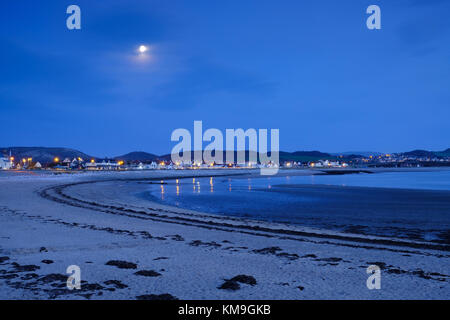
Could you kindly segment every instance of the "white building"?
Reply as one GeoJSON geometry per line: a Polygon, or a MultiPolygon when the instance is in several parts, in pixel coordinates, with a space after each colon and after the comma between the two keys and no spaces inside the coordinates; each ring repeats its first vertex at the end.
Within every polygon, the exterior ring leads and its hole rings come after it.
{"type": "Polygon", "coordinates": [[[104,159],[102,162],[91,162],[86,164],[86,169],[89,170],[119,170],[120,168],[120,164],[117,164],[119,163],[108,161],[107,163],[104,159]]]}
{"type": "Polygon", "coordinates": [[[328,167],[326,166],[331,167],[340,167],[340,163],[337,161],[332,161],[326,160],[323,162],[323,166],[328,167]]]}
{"type": "Polygon", "coordinates": [[[141,161],[136,167],[137,170],[144,170],[144,165],[141,161]]]}
{"type": "Polygon", "coordinates": [[[152,161],[153,162],[149,165],[146,166],[150,169],[157,169],[158,166],[156,162],[152,161]]]}
{"type": "Polygon", "coordinates": [[[3,170],[7,170],[11,169],[13,165],[12,166],[12,162],[8,158],[4,157],[0,157],[0,169],[3,170]]]}

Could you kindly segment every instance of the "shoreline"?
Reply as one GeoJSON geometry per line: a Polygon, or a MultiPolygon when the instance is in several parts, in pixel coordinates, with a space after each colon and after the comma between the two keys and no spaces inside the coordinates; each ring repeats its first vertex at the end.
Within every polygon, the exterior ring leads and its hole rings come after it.
{"type": "MultiPolygon", "coordinates": [[[[151,207],[146,206],[147,211],[139,211],[129,208],[123,207],[127,205],[122,203],[120,205],[104,204],[70,196],[64,189],[68,187],[76,187],[80,185],[93,184],[118,181],[123,182],[136,181],[134,180],[109,180],[107,181],[91,181],[53,187],[45,189],[40,192],[41,197],[54,201],[63,203],[74,206],[78,206],[88,208],[92,206],[103,209],[116,210],[121,214],[128,213],[147,216],[161,217],[159,213],[166,214],[161,218],[168,218],[175,221],[179,220],[186,223],[199,223],[203,228],[223,227],[285,235],[298,236],[338,240],[357,243],[385,245],[400,247],[426,249],[444,251],[450,251],[450,246],[446,244],[391,238],[387,237],[363,234],[354,234],[297,225],[288,222],[280,223],[241,217],[230,216],[226,216],[210,213],[200,212],[193,210],[166,205],[157,202],[146,200],[151,207]],[[168,216],[169,213],[174,215],[168,216]]],[[[183,177],[184,180],[193,177],[183,177]]]]}
{"type": "MultiPolygon", "coordinates": [[[[448,251],[425,248],[401,248],[391,243],[365,244],[358,245],[345,239],[312,237],[308,234],[277,234],[262,228],[274,224],[237,219],[234,223],[247,225],[240,233],[230,220],[226,225],[201,228],[185,221],[179,224],[172,223],[173,218],[181,218],[179,213],[159,211],[123,191],[127,188],[134,188],[125,180],[134,179],[142,180],[142,172],[86,176],[60,176],[50,179],[35,177],[24,179],[0,179],[0,186],[4,191],[0,196],[0,221],[1,225],[0,264],[0,299],[131,299],[151,294],[156,296],[167,294],[180,299],[427,299],[444,298],[449,296],[448,251]],[[382,266],[385,289],[372,291],[365,288],[366,267],[374,261],[382,266]],[[80,292],[70,292],[64,288],[67,265],[80,265],[85,288],[80,292]],[[79,199],[72,204],[44,199],[39,195],[45,190],[53,192],[63,185],[79,183],[78,187],[69,188],[71,197],[79,199]],[[218,289],[224,281],[240,274],[254,277],[258,283],[253,286],[241,284],[238,290],[218,289]],[[116,260],[134,263],[137,269],[123,269],[107,263],[116,260]],[[108,178],[113,179],[112,187],[99,187],[103,182],[106,186],[108,178]],[[101,206],[86,203],[80,205],[80,199],[86,202],[97,201],[101,206]],[[101,180],[96,187],[92,180],[101,180]],[[139,274],[157,274],[156,276],[143,276],[139,274]]],[[[145,179],[180,178],[180,172],[147,172],[145,179]]],[[[202,225],[207,226],[215,220],[208,213],[202,225]]],[[[194,176],[211,176],[212,171],[203,172],[195,170],[194,176]]],[[[181,172],[184,178],[193,172],[181,172]]]]}
{"type": "MultiPolygon", "coordinates": [[[[178,203],[179,200],[172,199],[171,201],[162,200],[156,195],[146,195],[148,191],[136,193],[136,197],[141,198],[148,202],[148,207],[156,211],[160,210],[180,213],[191,212],[197,216],[210,217],[217,219],[250,221],[256,224],[267,224],[269,229],[277,229],[287,234],[299,232],[306,236],[314,237],[346,239],[350,241],[365,242],[363,238],[367,238],[367,243],[377,243],[369,238],[378,239],[380,243],[389,243],[401,246],[414,246],[409,243],[420,243],[431,248],[436,245],[442,250],[448,251],[450,247],[448,236],[445,231],[436,229],[428,230],[414,227],[412,222],[389,226],[396,235],[381,234],[375,230],[386,227],[371,225],[366,225],[362,222],[339,220],[341,225],[347,225],[344,229],[336,226],[332,223],[306,223],[305,219],[314,219],[306,215],[295,216],[295,211],[288,210],[289,214],[281,216],[250,214],[249,210],[258,211],[259,207],[244,205],[239,212],[248,212],[244,214],[237,212],[215,211],[202,210],[197,206],[188,205],[190,201],[178,203]],[[440,234],[431,240],[427,239],[434,233],[440,234]],[[401,235],[406,232],[414,234],[416,237],[401,235]]],[[[352,194],[361,194],[357,196],[363,198],[368,194],[377,193],[391,196],[408,194],[413,197],[414,201],[420,202],[427,198],[444,198],[450,195],[450,191],[444,190],[425,190],[402,188],[372,187],[360,186],[346,186],[322,184],[273,184],[271,190],[265,190],[253,186],[252,190],[263,192],[280,192],[284,189],[299,190],[304,197],[306,193],[319,192],[324,194],[333,193],[352,194]]],[[[326,211],[340,210],[331,205],[326,211]]],[[[161,185],[158,182],[154,183],[149,182],[150,185],[161,185]]],[[[232,179],[240,179],[243,177],[237,176],[232,179]]],[[[283,211],[283,207],[279,207],[279,211],[283,211]]],[[[414,203],[408,205],[414,208],[414,203]]],[[[358,214],[364,212],[359,209],[358,214]]],[[[324,219],[317,215],[317,219],[324,219]]],[[[378,210],[382,209],[379,205],[378,210]]]]}
{"type": "MultiPolygon", "coordinates": [[[[208,171],[221,172],[226,175],[232,174],[240,171],[258,173],[259,176],[260,169],[256,168],[249,168],[244,167],[240,168],[211,168],[189,169],[153,169],[131,170],[63,170],[48,169],[18,170],[14,169],[6,170],[0,170],[0,173],[6,174],[17,175],[21,173],[26,174],[63,176],[61,175],[92,175],[130,173],[137,173],[144,174],[154,172],[184,172],[188,171],[193,172],[199,172],[203,173],[208,171]]],[[[400,172],[421,172],[444,171],[450,171],[450,166],[436,166],[434,167],[351,167],[341,168],[337,167],[309,168],[280,168],[278,173],[275,175],[285,174],[289,173],[291,175],[308,175],[327,172],[346,173],[350,174],[359,172],[364,173],[400,172]]]]}

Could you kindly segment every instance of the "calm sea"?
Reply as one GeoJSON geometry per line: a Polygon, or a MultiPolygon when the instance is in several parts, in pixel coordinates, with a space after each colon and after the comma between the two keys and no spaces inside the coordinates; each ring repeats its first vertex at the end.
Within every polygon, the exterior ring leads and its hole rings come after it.
{"type": "Polygon", "coordinates": [[[144,195],[154,201],[174,206],[211,213],[257,219],[276,222],[291,223],[309,227],[355,233],[387,236],[445,243],[450,243],[450,170],[444,171],[412,172],[400,172],[369,174],[329,175],[274,177],[246,179],[238,178],[213,178],[181,179],[177,181],[168,180],[165,185],[151,185],[144,195]]]}

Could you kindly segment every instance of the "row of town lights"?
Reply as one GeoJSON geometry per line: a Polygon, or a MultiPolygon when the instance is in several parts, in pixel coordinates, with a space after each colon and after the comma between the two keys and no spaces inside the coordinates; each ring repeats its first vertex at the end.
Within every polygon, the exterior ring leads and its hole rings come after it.
{"type": "MultiPolygon", "coordinates": [[[[28,162],[32,162],[32,158],[23,158],[22,161],[24,163],[28,162]]],[[[58,157],[54,157],[53,161],[55,162],[53,163],[58,163],[62,160],[58,157]]],[[[120,165],[124,165],[124,161],[122,160],[120,160],[116,162],[120,165]]],[[[16,159],[15,158],[11,156],[10,159],[11,163],[12,162],[16,159]]],[[[199,166],[201,165],[200,161],[199,163],[194,163],[194,166],[199,166]]],[[[165,166],[165,162],[160,162],[161,167],[162,166],[165,166]]],[[[91,159],[90,161],[91,163],[95,163],[95,159],[91,159]]],[[[82,161],[82,158],[78,157],[78,161],[82,161]]],[[[180,163],[176,161],[176,165],[180,165],[180,163]]],[[[211,163],[210,166],[214,166],[214,163],[211,163]]]]}
{"type": "MultiPolygon", "coordinates": [[[[60,162],[60,158],[59,157],[55,157],[54,160],[55,163],[59,163],[60,162]]],[[[121,161],[116,162],[120,165],[124,165],[124,161],[120,160],[121,161]]],[[[91,159],[90,161],[91,163],[95,163],[95,159],[91,159]]],[[[78,161],[82,161],[82,158],[78,157],[78,161]]]]}

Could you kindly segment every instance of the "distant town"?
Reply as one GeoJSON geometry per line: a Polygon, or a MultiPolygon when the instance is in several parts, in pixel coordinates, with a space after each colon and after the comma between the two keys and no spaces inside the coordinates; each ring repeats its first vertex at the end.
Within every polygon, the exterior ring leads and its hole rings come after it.
{"type": "MultiPolygon", "coordinates": [[[[173,162],[170,155],[158,156],[144,152],[133,152],[122,156],[111,158],[101,158],[91,157],[79,151],[65,148],[22,147],[0,148],[0,170],[39,170],[74,171],[149,170],[211,169],[279,167],[287,169],[292,168],[345,168],[396,167],[425,167],[450,166],[450,149],[438,152],[419,150],[408,152],[388,154],[375,153],[356,154],[332,154],[315,151],[279,152],[280,163],[264,163],[247,161],[243,163],[232,162],[228,163],[210,163],[189,161],[181,162],[173,162]]],[[[247,150],[246,159],[250,158],[247,150]]]]}

